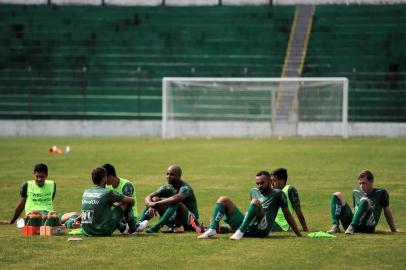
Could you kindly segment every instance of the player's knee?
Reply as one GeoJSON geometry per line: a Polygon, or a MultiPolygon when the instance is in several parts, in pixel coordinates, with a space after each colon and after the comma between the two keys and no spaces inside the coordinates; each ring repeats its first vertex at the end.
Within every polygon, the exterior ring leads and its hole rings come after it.
{"type": "Polygon", "coordinates": [[[217,201],[219,203],[223,204],[223,205],[229,202],[230,200],[230,198],[226,196],[220,196],[217,201]]]}
{"type": "Polygon", "coordinates": [[[368,209],[371,207],[371,203],[369,199],[365,197],[362,197],[360,200],[360,207],[361,205],[365,205],[369,208],[368,209]]]}
{"type": "Polygon", "coordinates": [[[345,205],[345,200],[344,195],[340,192],[336,192],[332,194],[332,195],[337,197],[340,201],[341,205],[345,205]]]}
{"type": "Polygon", "coordinates": [[[252,199],[251,202],[251,204],[253,204],[257,206],[261,206],[262,204],[260,203],[262,202],[257,199],[252,199]]]}

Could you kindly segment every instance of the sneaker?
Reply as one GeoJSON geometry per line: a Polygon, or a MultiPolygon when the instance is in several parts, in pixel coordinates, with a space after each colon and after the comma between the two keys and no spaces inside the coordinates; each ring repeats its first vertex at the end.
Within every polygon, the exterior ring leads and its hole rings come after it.
{"type": "Polygon", "coordinates": [[[123,235],[128,235],[130,230],[129,226],[127,225],[129,224],[125,224],[124,226],[124,223],[122,228],[120,228],[120,233],[123,235]]]}
{"type": "Polygon", "coordinates": [[[174,233],[183,233],[185,230],[183,226],[182,225],[174,228],[174,233]]]}
{"type": "Polygon", "coordinates": [[[330,234],[335,234],[340,232],[340,229],[338,224],[333,224],[331,228],[329,228],[331,229],[326,232],[330,234]]]}
{"type": "Polygon", "coordinates": [[[190,226],[192,226],[195,231],[195,232],[200,233],[204,232],[202,227],[199,223],[194,216],[194,215],[190,214],[192,215],[189,215],[189,219],[188,222],[190,226]]]}
{"type": "Polygon", "coordinates": [[[243,237],[244,233],[242,232],[238,229],[230,238],[230,240],[241,240],[243,237]]]}
{"type": "Polygon", "coordinates": [[[345,232],[345,234],[350,234],[350,235],[354,234],[355,230],[354,226],[351,224],[347,227],[347,228],[345,232]]]}
{"type": "Polygon", "coordinates": [[[214,229],[209,229],[204,232],[204,233],[197,237],[197,239],[206,239],[215,238],[217,234],[216,230],[214,229]]]}
{"type": "Polygon", "coordinates": [[[144,231],[148,224],[148,220],[145,220],[137,224],[138,225],[135,231],[136,232],[140,232],[144,231]]]}

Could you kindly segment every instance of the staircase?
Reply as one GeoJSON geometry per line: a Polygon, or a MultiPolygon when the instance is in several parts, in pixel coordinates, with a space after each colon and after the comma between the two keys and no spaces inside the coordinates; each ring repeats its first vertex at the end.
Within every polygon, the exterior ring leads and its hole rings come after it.
{"type": "MultiPolygon", "coordinates": [[[[282,77],[300,77],[301,75],[311,28],[314,11],[314,7],[310,5],[297,5],[295,15],[291,30],[289,42],[282,72],[282,77]]],[[[297,135],[298,117],[298,91],[299,87],[297,82],[285,82],[280,84],[275,97],[276,98],[272,116],[272,130],[274,135],[297,135]]]]}

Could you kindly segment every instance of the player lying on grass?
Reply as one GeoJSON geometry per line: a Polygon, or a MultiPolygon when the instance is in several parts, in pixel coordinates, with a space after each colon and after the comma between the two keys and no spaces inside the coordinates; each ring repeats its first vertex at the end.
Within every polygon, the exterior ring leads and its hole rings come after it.
{"type": "Polygon", "coordinates": [[[109,164],[104,164],[102,167],[106,170],[107,174],[106,188],[113,190],[120,194],[133,198],[135,202],[134,206],[132,206],[127,217],[123,217],[122,224],[128,224],[128,226],[119,226],[126,229],[120,232],[124,234],[130,233],[131,234],[135,232],[140,232],[145,229],[147,222],[141,223],[137,222],[137,218],[138,214],[137,212],[136,195],[133,183],[126,179],[118,177],[115,169],[113,165],[109,164]]]}
{"type": "Polygon", "coordinates": [[[340,232],[339,225],[341,221],[347,235],[356,232],[372,233],[375,232],[375,228],[379,221],[382,210],[383,209],[386,220],[392,232],[396,232],[397,231],[391,211],[389,207],[389,196],[386,189],[374,188],[374,175],[368,170],[364,170],[359,174],[358,179],[359,189],[352,190],[354,211],[353,213],[341,192],[336,192],[332,194],[330,208],[331,208],[332,226],[328,233],[336,233],[340,232]]]}
{"type": "Polygon", "coordinates": [[[91,175],[94,186],[85,190],[83,194],[82,200],[81,215],[78,220],[80,220],[84,234],[90,236],[111,236],[116,228],[123,232],[122,226],[126,226],[120,222],[123,216],[126,216],[130,213],[131,209],[135,202],[133,198],[120,194],[113,190],[105,188],[107,180],[107,173],[105,169],[100,166],[92,171],[91,175]]]}
{"type": "Polygon", "coordinates": [[[56,192],[56,183],[52,180],[46,180],[48,176],[48,169],[47,165],[42,163],[35,165],[33,173],[34,180],[27,181],[22,184],[20,188],[20,199],[14,211],[13,216],[9,220],[5,221],[1,221],[0,224],[13,224],[21,214],[25,210],[26,215],[32,212],[41,212],[41,214],[47,214],[53,210],[53,200],[55,196],[56,192]]]}
{"type": "Polygon", "coordinates": [[[250,197],[251,201],[245,216],[241,212],[228,197],[221,196],[218,200],[214,210],[211,223],[209,229],[197,238],[200,239],[214,238],[218,232],[221,219],[225,216],[225,222],[228,223],[235,232],[230,238],[232,240],[240,240],[243,236],[248,237],[267,237],[271,231],[278,209],[282,208],[283,213],[288,223],[297,236],[301,236],[294,219],[290,213],[287,206],[286,195],[279,189],[272,189],[271,185],[270,174],[266,171],[261,171],[256,174],[256,187],[252,188],[250,192],[250,197]]]}
{"type": "MultiPolygon", "coordinates": [[[[295,212],[302,227],[303,231],[307,232],[308,230],[305,218],[301,209],[299,195],[297,189],[293,186],[287,184],[288,174],[286,168],[278,168],[271,172],[271,182],[273,188],[281,189],[284,193],[286,195],[289,212],[293,215],[294,211],[295,212]]],[[[289,227],[287,222],[281,209],[279,209],[272,229],[273,232],[288,231],[289,227]]]]}
{"type": "Polygon", "coordinates": [[[152,227],[146,230],[147,233],[157,233],[162,227],[166,225],[170,228],[168,232],[176,231],[176,227],[180,231],[184,230],[200,232],[202,231],[201,225],[198,223],[199,213],[198,215],[197,202],[192,187],[187,183],[181,179],[182,171],[180,167],[176,165],[170,165],[166,173],[167,185],[161,186],[157,191],[153,192],[146,197],[144,201],[146,206],[140,218],[140,222],[153,218],[158,213],[160,217],[159,221],[152,227]]]}

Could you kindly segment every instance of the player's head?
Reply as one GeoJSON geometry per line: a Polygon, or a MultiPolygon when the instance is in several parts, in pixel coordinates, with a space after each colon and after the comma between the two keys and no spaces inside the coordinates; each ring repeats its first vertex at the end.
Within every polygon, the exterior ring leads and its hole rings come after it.
{"type": "Polygon", "coordinates": [[[256,174],[256,185],[258,189],[262,192],[270,190],[271,186],[269,185],[271,184],[270,179],[270,175],[268,171],[261,171],[256,174]]]}
{"type": "Polygon", "coordinates": [[[107,180],[106,184],[111,185],[114,178],[115,179],[117,177],[115,169],[113,165],[107,163],[102,166],[106,171],[107,175],[107,180]]]}
{"type": "Polygon", "coordinates": [[[359,174],[358,179],[358,183],[360,187],[360,189],[364,192],[369,193],[373,190],[374,177],[370,170],[364,170],[359,174]]]}
{"type": "Polygon", "coordinates": [[[94,169],[91,174],[93,183],[96,185],[102,186],[104,187],[106,183],[107,174],[106,170],[102,167],[98,167],[94,169]]]}
{"type": "Polygon", "coordinates": [[[48,168],[46,164],[40,163],[41,164],[36,164],[34,167],[33,174],[35,181],[38,186],[43,186],[48,175],[48,168]]]}
{"type": "Polygon", "coordinates": [[[166,173],[166,177],[169,184],[173,184],[178,182],[179,181],[180,181],[182,173],[181,167],[177,165],[173,165],[169,166],[166,173]]]}
{"type": "Polygon", "coordinates": [[[282,189],[286,184],[288,178],[288,174],[286,169],[284,168],[278,168],[271,172],[271,177],[272,187],[275,188],[282,189]]]}

